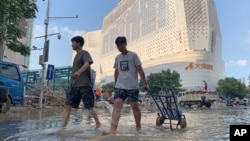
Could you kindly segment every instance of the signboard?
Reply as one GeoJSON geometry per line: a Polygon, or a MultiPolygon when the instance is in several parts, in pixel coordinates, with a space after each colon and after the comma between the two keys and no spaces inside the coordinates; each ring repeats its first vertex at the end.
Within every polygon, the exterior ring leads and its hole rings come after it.
{"type": "Polygon", "coordinates": [[[44,64],[46,62],[48,62],[49,52],[49,40],[47,40],[44,45],[44,56],[43,60],[44,64]]]}
{"type": "Polygon", "coordinates": [[[202,69],[213,70],[213,65],[212,64],[202,63],[201,64],[197,63],[190,62],[185,68],[186,72],[188,70],[198,69],[202,69]]]}
{"type": "Polygon", "coordinates": [[[46,76],[46,80],[52,80],[53,79],[54,69],[54,65],[52,65],[48,64],[47,72],[46,76]]]}

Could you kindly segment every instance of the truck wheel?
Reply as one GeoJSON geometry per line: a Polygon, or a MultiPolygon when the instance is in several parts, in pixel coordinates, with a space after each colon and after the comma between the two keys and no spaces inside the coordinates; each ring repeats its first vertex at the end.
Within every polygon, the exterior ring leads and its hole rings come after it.
{"type": "Polygon", "coordinates": [[[210,108],[211,107],[211,103],[209,102],[207,102],[206,105],[206,107],[210,108]]]}
{"type": "Polygon", "coordinates": [[[6,113],[8,110],[9,112],[9,110],[11,106],[11,101],[9,97],[7,97],[7,101],[4,103],[2,103],[2,108],[1,112],[4,113],[6,113]]]}
{"type": "Polygon", "coordinates": [[[202,103],[198,101],[197,103],[196,101],[196,105],[199,107],[202,107],[202,103]]]}
{"type": "Polygon", "coordinates": [[[183,101],[181,101],[180,104],[181,107],[184,107],[185,105],[183,101]]]}

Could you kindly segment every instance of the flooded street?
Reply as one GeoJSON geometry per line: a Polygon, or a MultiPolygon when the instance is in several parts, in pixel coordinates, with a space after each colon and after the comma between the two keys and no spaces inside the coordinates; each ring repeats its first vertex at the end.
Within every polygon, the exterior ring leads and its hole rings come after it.
{"type": "MultiPolygon", "coordinates": [[[[76,110],[72,110],[69,123],[66,130],[61,131],[60,129],[62,117],[62,108],[52,107],[41,110],[29,107],[12,107],[8,113],[4,114],[0,114],[0,140],[9,141],[81,141],[79,140],[88,141],[128,141],[126,140],[135,141],[141,140],[144,141],[200,141],[229,140],[229,125],[234,124],[250,124],[250,107],[239,106],[237,107],[226,107],[221,103],[217,105],[212,105],[212,108],[192,108],[186,107],[181,109],[186,117],[187,124],[187,128],[181,129],[174,129],[172,132],[168,124],[164,124],[160,127],[155,126],[158,109],[154,107],[141,107],[142,113],[142,130],[139,134],[135,132],[135,125],[132,111],[127,104],[123,109],[122,114],[116,135],[101,136],[102,130],[109,130],[111,118],[110,110],[112,110],[112,106],[106,105],[107,109],[102,107],[99,111],[100,120],[103,126],[99,129],[95,129],[95,124],[93,118],[87,111],[83,111],[80,109],[76,110]]],[[[169,123],[166,119],[164,123],[169,123]]]]}

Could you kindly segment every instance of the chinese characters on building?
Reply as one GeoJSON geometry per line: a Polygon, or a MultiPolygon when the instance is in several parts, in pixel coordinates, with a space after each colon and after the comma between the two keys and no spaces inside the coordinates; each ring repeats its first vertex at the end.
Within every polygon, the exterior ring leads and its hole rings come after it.
{"type": "Polygon", "coordinates": [[[198,63],[194,63],[192,62],[188,64],[185,68],[186,72],[188,70],[198,69],[202,69],[213,70],[213,65],[204,63],[200,64],[198,63]]]}

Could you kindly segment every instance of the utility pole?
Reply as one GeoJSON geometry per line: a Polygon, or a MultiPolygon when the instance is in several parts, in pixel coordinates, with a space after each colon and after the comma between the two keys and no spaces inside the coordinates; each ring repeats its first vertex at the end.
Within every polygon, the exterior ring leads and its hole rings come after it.
{"type": "Polygon", "coordinates": [[[44,43],[43,54],[41,58],[41,64],[42,68],[41,77],[41,86],[40,86],[41,88],[40,89],[41,91],[39,99],[39,108],[42,108],[43,103],[44,87],[44,78],[46,66],[45,67],[44,56],[45,52],[46,54],[46,50],[47,46],[45,45],[49,45],[47,43],[48,34],[47,36],[48,32],[49,16],[50,4],[50,0],[48,0],[46,12],[46,18],[44,22],[45,26],[45,33],[44,37],[45,39],[44,43]]]}
{"type": "Polygon", "coordinates": [[[46,12],[46,19],[44,20],[45,28],[45,35],[43,36],[35,37],[35,39],[38,38],[44,37],[45,40],[44,41],[43,55],[39,56],[39,63],[42,67],[41,78],[41,86],[40,84],[41,90],[39,100],[39,108],[42,108],[43,106],[44,87],[44,82],[45,76],[46,64],[44,63],[48,62],[49,50],[49,43],[48,36],[57,35],[58,35],[58,39],[62,38],[61,37],[60,33],[48,34],[48,30],[49,20],[50,18],[54,18],[55,20],[55,18],[59,19],[66,18],[78,18],[78,15],[77,15],[74,17],[50,17],[50,0],[48,0],[46,12]]]}

